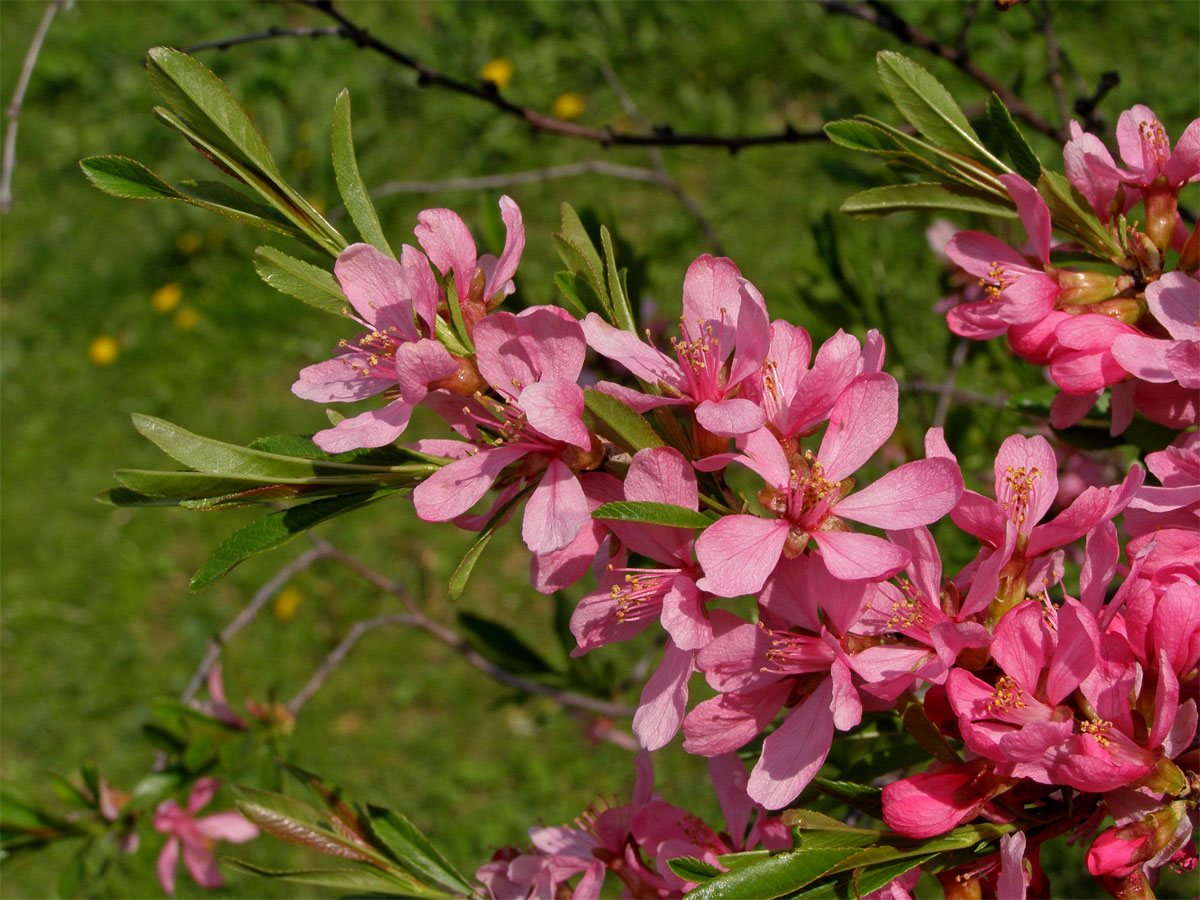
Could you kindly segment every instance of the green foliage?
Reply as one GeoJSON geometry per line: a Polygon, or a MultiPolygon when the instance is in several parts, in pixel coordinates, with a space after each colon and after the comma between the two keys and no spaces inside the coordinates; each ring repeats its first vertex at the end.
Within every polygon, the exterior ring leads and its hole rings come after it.
{"type": "Polygon", "coordinates": [[[679,528],[704,529],[714,521],[703,514],[687,508],[665,503],[644,501],[613,501],[602,505],[592,512],[593,518],[612,521],[632,522],[659,525],[679,528]]]}

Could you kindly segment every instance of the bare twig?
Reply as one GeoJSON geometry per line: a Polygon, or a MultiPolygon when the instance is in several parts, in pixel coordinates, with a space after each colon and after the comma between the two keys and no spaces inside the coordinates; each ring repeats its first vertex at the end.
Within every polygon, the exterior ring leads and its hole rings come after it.
{"type": "Polygon", "coordinates": [[[573,707],[608,716],[621,717],[633,716],[635,709],[624,705],[550,686],[514,675],[494,664],[476,651],[457,633],[427,616],[403,585],[384,576],[348,554],[320,538],[313,537],[314,541],[327,557],[342,564],[378,588],[401,599],[409,613],[404,624],[424,631],[456,651],[467,663],[496,681],[521,691],[547,697],[567,707],[573,707]]]}
{"type": "Polygon", "coordinates": [[[965,53],[967,49],[967,40],[969,32],[976,18],[980,4],[980,0],[973,0],[964,7],[963,20],[955,40],[954,45],[956,50],[961,53],[965,53]]]}
{"type": "Polygon", "coordinates": [[[903,42],[927,51],[948,61],[977,81],[988,90],[997,94],[1013,115],[1020,117],[1035,129],[1058,140],[1065,141],[1069,136],[1064,130],[1060,130],[1030,107],[1011,90],[976,63],[966,50],[944,44],[904,20],[896,11],[879,0],[851,3],[840,0],[817,0],[827,11],[858,19],[890,33],[903,42]]]}
{"type": "Polygon", "coordinates": [[[237,45],[288,37],[308,37],[315,38],[340,35],[342,29],[338,26],[286,28],[272,26],[265,31],[191,45],[179,49],[185,53],[192,53],[211,49],[224,50],[237,45]]]}
{"type": "Polygon", "coordinates": [[[946,421],[952,396],[955,391],[955,383],[958,373],[965,361],[971,342],[964,338],[960,338],[955,346],[947,373],[942,383],[933,420],[932,427],[939,428],[943,427],[946,421]]]}
{"type": "Polygon", "coordinates": [[[1047,79],[1054,95],[1059,125],[1059,134],[1063,133],[1068,128],[1069,114],[1061,68],[1060,48],[1053,28],[1051,8],[1048,0],[1042,0],[1035,13],[1037,26],[1043,37],[1047,56],[1047,79]]]}
{"type": "Polygon", "coordinates": [[[1115,71],[1108,71],[1101,74],[1096,90],[1091,94],[1077,98],[1074,104],[1074,112],[1084,119],[1084,130],[1092,133],[1099,134],[1106,131],[1106,124],[1097,114],[1097,107],[1107,94],[1120,83],[1119,73],[1115,71]]]}
{"type": "Polygon", "coordinates": [[[16,141],[18,129],[18,121],[25,94],[36,62],[50,25],[58,9],[65,5],[68,0],[50,0],[27,51],[13,96],[6,110],[7,125],[4,143],[2,169],[0,173],[0,213],[6,213],[10,210],[12,203],[11,182],[16,159],[16,141]]]}
{"type": "Polygon", "coordinates": [[[393,62],[417,73],[417,85],[424,87],[440,87],[475,99],[493,106],[499,112],[521,119],[533,130],[597,143],[603,146],[693,146],[725,149],[733,153],[752,147],[825,141],[826,137],[822,130],[801,131],[789,125],[775,133],[744,135],[719,135],[699,133],[678,133],[669,126],[655,127],[641,133],[618,132],[608,127],[597,128],[558,118],[521,105],[504,98],[495,84],[489,81],[469,82],[444,74],[377,37],[335,8],[330,0],[295,0],[335,20],[341,26],[330,30],[310,29],[278,29],[210,42],[201,48],[220,49],[251,41],[302,36],[320,37],[326,34],[351,41],[358,47],[375,51],[393,62]]]}
{"type": "MultiPolygon", "coordinates": [[[[671,176],[660,148],[652,146],[647,148],[647,153],[656,171],[663,177],[665,185],[691,214],[701,229],[714,252],[718,255],[723,255],[723,245],[718,235],[695,200],[683,190],[678,181],[671,176]]],[[[626,112],[640,127],[645,128],[647,124],[641,115],[640,110],[632,97],[625,89],[615,71],[607,60],[601,60],[601,72],[626,112]]]]}
{"type": "Polygon", "coordinates": [[[288,713],[295,716],[300,710],[322,686],[331,673],[339,667],[354,644],[367,632],[376,628],[398,626],[412,626],[416,624],[412,617],[404,614],[393,614],[355,622],[345,636],[325,658],[306,684],[287,704],[288,713]]]}
{"type": "Polygon", "coordinates": [[[289,579],[318,560],[330,556],[329,550],[321,546],[316,546],[297,557],[283,567],[257,590],[249,602],[208,645],[205,655],[181,696],[182,700],[186,702],[192,699],[219,658],[225,645],[243,628],[251,622],[262,608],[289,579]]]}

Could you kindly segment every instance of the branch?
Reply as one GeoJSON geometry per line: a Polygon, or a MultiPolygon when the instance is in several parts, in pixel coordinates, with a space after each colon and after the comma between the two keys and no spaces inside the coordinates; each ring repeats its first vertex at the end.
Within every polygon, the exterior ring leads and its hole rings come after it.
{"type": "Polygon", "coordinates": [[[866,0],[860,3],[848,3],[841,0],[817,0],[828,12],[856,18],[890,33],[903,42],[945,59],[970,76],[988,90],[997,94],[1013,114],[1021,118],[1037,130],[1064,143],[1070,135],[1064,130],[1057,129],[1047,120],[1031,108],[1012,91],[976,63],[965,49],[957,48],[941,43],[926,33],[912,26],[890,7],[879,0],[866,0]]]}
{"type": "MultiPolygon", "coordinates": [[[[965,404],[979,404],[1001,408],[1007,406],[1007,397],[1003,395],[989,395],[955,387],[951,387],[947,395],[954,401],[965,404]]],[[[933,394],[941,396],[946,395],[946,386],[920,379],[899,382],[899,386],[902,391],[933,394]]]]}
{"type": "Polygon", "coordinates": [[[956,389],[955,383],[958,373],[965,361],[971,342],[965,338],[959,338],[953,352],[952,359],[946,375],[942,382],[933,420],[932,427],[939,428],[944,426],[948,415],[950,402],[956,389]]]}
{"type": "Polygon", "coordinates": [[[495,84],[489,81],[469,82],[444,74],[375,36],[336,9],[330,0],[295,0],[335,20],[339,27],[324,29],[277,29],[197,45],[194,49],[221,49],[250,41],[301,36],[336,36],[350,41],[360,48],[377,52],[397,64],[416,72],[418,86],[443,88],[488,104],[499,112],[522,120],[535,132],[544,132],[610,146],[690,146],[726,149],[732,153],[750,147],[823,141],[827,138],[822,130],[800,131],[789,125],[779,132],[753,135],[719,135],[699,133],[676,133],[671,126],[657,126],[641,133],[617,132],[608,127],[596,128],[558,118],[515,103],[503,97],[495,84]]]}
{"type": "Polygon", "coordinates": [[[4,143],[2,169],[0,173],[0,213],[8,213],[12,204],[11,182],[16,159],[16,142],[19,117],[25,94],[36,62],[50,25],[58,9],[66,4],[67,0],[51,0],[46,9],[27,51],[13,96],[6,110],[7,126],[4,143]]]}
{"type": "Polygon", "coordinates": [[[475,650],[457,633],[427,616],[404,586],[387,578],[323,539],[313,536],[314,544],[329,558],[342,564],[378,588],[401,599],[408,611],[402,622],[390,622],[384,624],[404,624],[424,631],[456,651],[467,663],[494,680],[521,691],[547,697],[567,707],[573,707],[608,716],[619,717],[631,717],[636,710],[632,707],[550,686],[514,675],[496,665],[475,650]]]}
{"type": "Polygon", "coordinates": [[[314,38],[340,35],[342,29],[337,26],[293,28],[289,29],[272,26],[265,31],[197,44],[179,48],[181,52],[189,54],[209,49],[224,50],[237,45],[286,37],[310,37],[314,38]]]}
{"type": "Polygon", "coordinates": [[[355,622],[345,636],[325,658],[306,684],[287,704],[287,710],[294,717],[320,688],[332,672],[339,667],[352,647],[366,632],[380,627],[401,626],[411,626],[416,624],[412,617],[402,614],[393,614],[355,622]]]}
{"type": "Polygon", "coordinates": [[[181,696],[184,702],[190,701],[198,691],[212,667],[218,660],[225,644],[254,619],[263,606],[292,577],[318,560],[332,555],[326,547],[318,546],[305,552],[284,566],[270,579],[257,590],[249,602],[241,611],[208,645],[205,655],[181,696]]]}

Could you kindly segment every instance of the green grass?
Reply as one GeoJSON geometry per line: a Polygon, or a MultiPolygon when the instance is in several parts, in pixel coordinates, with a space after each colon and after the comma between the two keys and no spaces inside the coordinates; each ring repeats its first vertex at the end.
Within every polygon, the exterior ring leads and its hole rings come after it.
{"type": "MultiPolygon", "coordinates": [[[[324,24],[304,10],[264,3],[79,3],[55,19],[19,119],[14,209],[0,221],[3,510],[3,774],[36,796],[50,797],[45,775],[94,760],[115,785],[130,788],[153,762],[140,730],[155,696],[179,694],[211,638],[296,548],[251,560],[207,593],[189,594],[186,580],[224,536],[250,516],[116,511],[91,501],[117,466],[160,466],[164,459],[128,423],[132,411],[162,416],[196,432],[242,443],[264,434],[312,432],[324,423],[322,410],[287,391],[299,368],[325,357],[342,326],[264,286],[250,264],[257,243],[287,243],[176,204],[121,202],[90,189],[76,165],[82,156],[114,152],[137,158],[170,180],[213,176],[206,162],[155,120],[141,57],[154,44],[179,46],[282,25],[324,24]],[[175,281],[198,322],[185,331],[150,306],[154,289],[175,281]],[[89,363],[87,347],[99,334],[116,337],[121,353],[110,367],[89,363]]],[[[516,65],[507,96],[543,110],[564,90],[586,97],[588,124],[630,124],[599,66],[607,58],[648,121],[691,131],[765,131],[865,112],[897,122],[873,75],[873,52],[897,45],[889,36],[807,5],[408,3],[349,7],[363,25],[451,75],[469,79],[491,58],[504,55],[516,65]]],[[[599,795],[623,797],[633,781],[630,754],[587,739],[585,725],[546,701],[517,698],[418,633],[380,631],[368,635],[303,713],[286,751],[294,762],[342,781],[352,794],[402,809],[469,871],[532,824],[567,822],[599,795]]],[[[873,162],[816,145],[729,153],[694,149],[664,150],[668,166],[772,308],[825,339],[837,328],[881,327],[889,342],[889,371],[902,379],[941,379],[953,344],[931,307],[943,291],[917,216],[855,222],[835,213],[848,193],[887,178],[873,162]]],[[[360,164],[368,184],[516,171],[589,158],[648,166],[647,154],[540,135],[472,100],[415,87],[413,75],[343,41],[271,41],[201,55],[243,101],[294,184],[328,208],[338,202],[327,147],[334,96],[350,87],[360,164]]],[[[521,303],[552,303],[558,202],[567,200],[615,228],[636,299],[674,317],[686,264],[709,247],[694,219],[662,188],[595,176],[513,188],[530,236],[518,283],[521,303]]],[[[511,532],[491,547],[457,609],[442,588],[471,537],[425,525],[399,500],[324,527],[324,535],[387,574],[416,584],[425,558],[432,573],[425,604],[445,622],[460,608],[509,623],[534,647],[551,645],[550,602],[526,586],[527,555],[511,532]]],[[[1118,69],[1123,81],[1101,107],[1110,122],[1132,102],[1149,102],[1175,137],[1196,113],[1195,91],[1164,89],[1163,74],[1193,71],[1197,24],[1187,5],[1077,2],[1055,6],[1059,40],[1090,90],[1103,70],[1118,69]]],[[[265,615],[227,648],[226,681],[230,699],[290,697],[353,621],[396,608],[396,603],[327,562],[295,579],[305,598],[292,622],[265,615]]],[[[970,45],[981,61],[1050,114],[1043,52],[1028,8],[1002,14],[982,3],[970,45]]],[[[452,205],[477,229],[496,197],[461,193],[387,197],[378,207],[393,244],[407,240],[422,207],[452,205]]],[[[1012,413],[952,417],[951,440],[970,475],[989,472],[996,439],[1022,422],[1012,413]]],[[[659,756],[660,788],[668,799],[710,815],[703,763],[676,748],[659,756]]],[[[4,4],[0,93],[6,103],[43,5],[12,0],[4,4]]],[[[975,346],[959,384],[989,393],[1035,387],[1038,374],[1012,365],[993,347],[975,346]]],[[[4,864],[3,897],[42,896],[53,891],[65,849],[4,864]]],[[[110,882],[113,896],[155,895],[152,853],[142,852],[110,882]]],[[[894,449],[913,454],[934,410],[930,397],[907,400],[894,449]]],[[[934,34],[953,36],[962,8],[945,3],[908,3],[904,14],[934,34]]],[[[961,73],[914,51],[970,108],[987,97],[961,73]]],[[[312,858],[261,842],[245,851],[258,861],[312,863],[312,858]]],[[[225,896],[295,892],[239,877],[225,896]]],[[[1056,163],[1051,142],[1035,135],[1036,150],[1056,163]]],[[[181,877],[180,894],[200,893],[181,877]]]]}

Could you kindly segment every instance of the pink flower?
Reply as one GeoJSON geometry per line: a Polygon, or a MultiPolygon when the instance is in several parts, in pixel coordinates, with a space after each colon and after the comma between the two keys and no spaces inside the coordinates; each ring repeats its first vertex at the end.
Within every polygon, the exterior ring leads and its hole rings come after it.
{"type": "Polygon", "coordinates": [[[721,455],[698,462],[697,468],[716,469],[735,459],[758,473],[768,483],[759,500],[776,518],[741,515],[726,516],[704,531],[696,543],[696,553],[705,575],[698,586],[719,596],[732,597],[758,592],[783,556],[794,558],[802,553],[810,539],[816,543],[825,566],[835,577],[847,580],[882,580],[906,566],[909,553],[880,537],[850,531],[843,521],[847,519],[882,528],[910,528],[936,521],[954,506],[963,488],[956,463],[947,459],[916,460],[899,467],[855,494],[850,476],[892,435],[898,416],[898,389],[895,380],[885,374],[860,375],[836,400],[818,454],[787,454],[767,428],[746,437],[743,455],[721,455]]]}
{"type": "Polygon", "coordinates": [[[893,831],[911,838],[925,838],[944,833],[975,818],[989,801],[1013,785],[1015,780],[995,774],[995,763],[986,759],[978,759],[957,765],[935,763],[928,771],[884,785],[882,796],[884,821],[893,831]]]}
{"type": "Polygon", "coordinates": [[[431,385],[456,373],[460,364],[433,336],[441,292],[425,257],[412,246],[404,246],[399,263],[368,244],[358,243],[344,249],[335,264],[335,273],[356,314],[351,317],[369,329],[350,341],[341,341],[332,359],[304,368],[291,389],[296,396],[320,402],[355,402],[388,390],[394,397],[384,407],[341,420],[335,427],[318,432],[313,439],[325,451],[336,453],[363,447],[378,447],[393,442],[406,428],[414,407],[424,399],[431,385]]]}
{"type": "Polygon", "coordinates": [[[984,282],[988,299],[961,304],[951,309],[947,316],[950,328],[955,334],[974,339],[984,339],[1004,334],[1011,325],[1025,325],[1038,322],[1052,311],[1061,291],[1057,278],[1047,273],[1050,262],[1051,220],[1048,208],[1035,188],[1018,175],[1001,175],[1000,179],[1012,196],[1029,237],[1032,255],[1025,256],[990,235],[971,231],[959,232],[946,246],[946,255],[954,263],[984,282]]]}
{"type": "Polygon", "coordinates": [[[417,514],[426,521],[448,521],[465,513],[503,476],[502,503],[536,480],[526,507],[522,534],[527,546],[535,552],[548,552],[568,546],[591,520],[590,509],[576,473],[598,464],[600,448],[581,420],[585,396],[577,383],[587,348],[578,322],[558,307],[542,306],[527,309],[518,315],[500,311],[485,318],[474,328],[478,370],[503,401],[488,401],[489,408],[464,406],[462,414],[480,436],[474,444],[458,444],[465,456],[435,472],[414,490],[417,514]],[[477,431],[481,428],[499,436],[493,439],[477,431]]]}
{"type": "MultiPolygon", "coordinates": [[[[655,396],[603,381],[599,387],[628,403],[640,412],[665,404],[692,405],[696,424],[709,434],[724,437],[746,434],[764,425],[764,412],[751,400],[737,396],[741,384],[761,369],[771,340],[765,304],[761,296],[730,259],[702,255],[690,265],[683,285],[683,316],[680,322],[681,338],[672,340],[674,359],[647,343],[631,332],[613,328],[592,312],[582,323],[589,345],[602,355],[620,363],[643,382],[660,387],[664,396],[655,396]]],[[[713,444],[712,438],[698,442],[713,444]]]]}
{"type": "Polygon", "coordinates": [[[507,228],[505,246],[499,258],[489,255],[477,258],[476,246],[463,220],[454,211],[447,209],[429,209],[420,213],[415,231],[418,241],[440,273],[444,275],[453,269],[455,289],[468,334],[472,334],[475,325],[505,297],[516,290],[512,282],[524,248],[525,238],[522,216],[516,203],[506,195],[500,198],[501,217],[507,228]]]}
{"type": "Polygon", "coordinates": [[[258,837],[258,828],[236,812],[227,811],[200,818],[195,817],[196,813],[210,802],[219,785],[218,779],[204,778],[196,782],[189,797],[186,809],[182,809],[174,800],[163,801],[156,809],[153,820],[154,829],[170,836],[158,858],[157,871],[161,885],[168,895],[174,896],[175,873],[182,845],[184,863],[195,882],[206,889],[218,888],[223,882],[213,852],[215,842],[221,840],[243,843],[258,837]]]}

